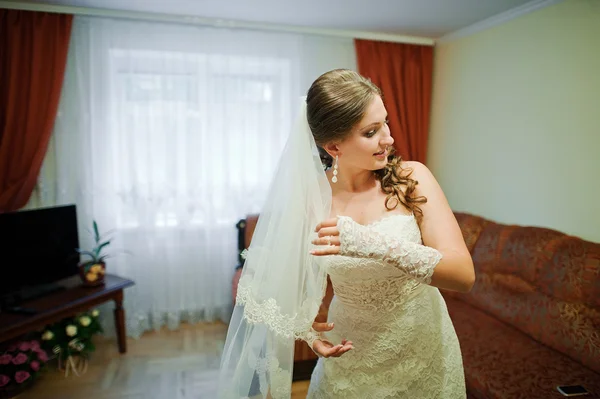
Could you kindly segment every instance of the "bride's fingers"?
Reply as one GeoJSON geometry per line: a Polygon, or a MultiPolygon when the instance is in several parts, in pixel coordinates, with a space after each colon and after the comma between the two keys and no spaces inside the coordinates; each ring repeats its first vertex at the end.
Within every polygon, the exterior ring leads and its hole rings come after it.
{"type": "Polygon", "coordinates": [[[318,235],[319,237],[332,236],[339,236],[340,233],[339,232],[338,228],[334,226],[335,227],[325,227],[318,230],[317,229],[318,235]]]}
{"type": "Polygon", "coordinates": [[[337,351],[332,357],[339,357],[351,350],[354,348],[350,345],[345,345],[337,351]]]}
{"type": "Polygon", "coordinates": [[[322,228],[328,227],[332,227],[337,225],[338,218],[337,217],[335,218],[331,218],[321,222],[316,226],[315,231],[319,231],[322,228]]]}
{"type": "Polygon", "coordinates": [[[324,357],[326,357],[326,358],[335,356],[343,347],[343,345],[339,345],[330,347],[327,347],[325,343],[323,341],[317,340],[316,340],[313,345],[314,350],[319,354],[324,357]]]}
{"type": "Polygon", "coordinates": [[[317,256],[335,255],[339,254],[340,248],[339,246],[324,246],[326,247],[322,247],[310,251],[310,254],[317,256]]]}
{"type": "Polygon", "coordinates": [[[333,323],[327,323],[313,322],[312,328],[316,331],[319,332],[325,332],[330,331],[333,329],[334,325],[333,323]]]}
{"type": "Polygon", "coordinates": [[[339,236],[324,236],[326,237],[321,237],[313,240],[311,244],[320,245],[334,245],[339,246],[340,244],[340,240],[339,236]]]}

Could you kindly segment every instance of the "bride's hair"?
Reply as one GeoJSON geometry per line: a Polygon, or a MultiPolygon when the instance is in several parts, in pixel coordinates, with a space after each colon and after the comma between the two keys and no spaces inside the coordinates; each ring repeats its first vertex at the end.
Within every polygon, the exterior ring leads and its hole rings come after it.
{"type": "MultiPolygon", "coordinates": [[[[307,93],[307,120],[319,150],[324,167],[329,169],[332,165],[333,159],[323,148],[328,142],[341,142],[351,134],[352,130],[363,118],[367,108],[375,96],[383,97],[381,90],[369,80],[354,71],[345,69],[335,69],[322,75],[314,81],[307,93]]],[[[422,211],[418,204],[425,203],[427,198],[415,195],[415,189],[418,182],[410,177],[412,169],[403,167],[401,157],[394,155],[392,149],[386,167],[374,172],[381,184],[383,192],[387,194],[385,205],[388,210],[395,209],[400,202],[417,216],[422,216],[422,211]],[[405,186],[404,192],[401,186],[405,186]]]]}

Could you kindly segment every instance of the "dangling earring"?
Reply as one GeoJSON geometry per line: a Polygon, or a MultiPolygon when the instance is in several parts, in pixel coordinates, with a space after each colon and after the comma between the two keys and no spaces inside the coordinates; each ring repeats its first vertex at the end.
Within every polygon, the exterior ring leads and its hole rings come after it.
{"type": "Polygon", "coordinates": [[[334,167],[333,173],[332,182],[335,183],[338,181],[337,174],[338,176],[338,155],[336,155],[334,167]]]}

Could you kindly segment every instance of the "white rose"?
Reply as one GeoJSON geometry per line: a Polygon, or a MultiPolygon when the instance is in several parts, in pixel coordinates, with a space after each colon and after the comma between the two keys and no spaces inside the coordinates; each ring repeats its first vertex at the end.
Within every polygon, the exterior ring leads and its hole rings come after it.
{"type": "Polygon", "coordinates": [[[53,339],[54,335],[52,331],[48,330],[44,332],[42,336],[42,340],[49,340],[53,339]]]}
{"type": "Polygon", "coordinates": [[[77,333],[77,327],[74,325],[68,325],[66,328],[66,332],[67,336],[72,337],[76,335],[77,333]]]}
{"type": "Polygon", "coordinates": [[[81,316],[79,320],[80,324],[85,327],[89,326],[91,323],[91,318],[87,316],[81,316]]]}
{"type": "Polygon", "coordinates": [[[99,311],[96,309],[95,308],[92,312],[92,316],[94,317],[98,317],[99,315],[99,311]]]}

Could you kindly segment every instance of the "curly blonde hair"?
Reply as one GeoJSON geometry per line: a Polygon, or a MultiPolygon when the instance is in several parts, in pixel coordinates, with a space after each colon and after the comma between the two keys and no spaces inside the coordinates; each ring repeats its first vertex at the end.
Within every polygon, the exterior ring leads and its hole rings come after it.
{"type": "MultiPolygon", "coordinates": [[[[325,168],[331,168],[333,159],[323,148],[329,142],[342,141],[349,136],[352,130],[363,118],[367,108],[375,96],[383,97],[381,90],[369,80],[354,71],[346,69],[334,69],[322,75],[314,81],[307,93],[307,119],[315,141],[319,147],[322,162],[325,168]]],[[[410,177],[413,169],[404,167],[400,156],[396,156],[393,151],[389,154],[387,165],[382,169],[374,172],[381,185],[383,192],[387,194],[385,205],[388,210],[392,210],[401,204],[418,216],[422,216],[422,211],[419,205],[428,201],[424,196],[416,196],[415,190],[418,182],[410,177]]]]}

